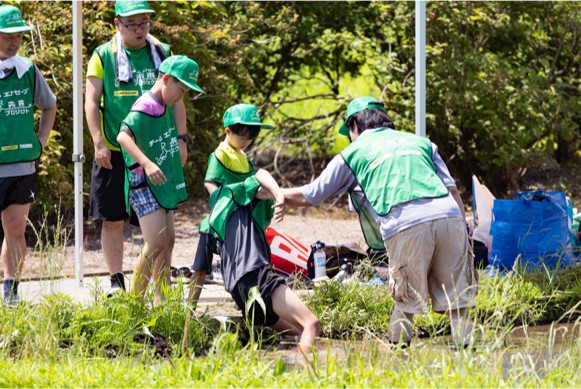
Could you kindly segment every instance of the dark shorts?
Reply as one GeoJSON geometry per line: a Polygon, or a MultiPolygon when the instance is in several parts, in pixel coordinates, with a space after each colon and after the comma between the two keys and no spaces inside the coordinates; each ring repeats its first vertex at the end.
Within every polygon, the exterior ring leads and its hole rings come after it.
{"type": "Polygon", "coordinates": [[[36,189],[35,180],[36,173],[35,173],[29,175],[21,176],[0,178],[0,211],[3,211],[10,206],[14,204],[22,205],[34,202],[36,189]]]}
{"type": "Polygon", "coordinates": [[[244,316],[246,317],[246,311],[245,306],[248,299],[250,288],[257,286],[266,309],[265,313],[258,302],[254,302],[248,313],[248,319],[255,325],[272,326],[279,320],[279,316],[274,312],[273,307],[272,296],[275,290],[283,284],[285,284],[285,280],[280,276],[269,266],[266,266],[256,269],[245,275],[237,282],[231,294],[238,307],[242,310],[244,316]]]}
{"type": "Polygon", "coordinates": [[[121,151],[111,151],[111,162],[113,169],[107,169],[100,167],[93,161],[89,211],[89,218],[93,221],[101,220],[110,221],[116,221],[125,220],[129,216],[126,209],[124,185],[125,185],[125,165],[121,151]]]}
{"type": "Polygon", "coordinates": [[[220,247],[219,243],[216,238],[208,234],[204,233],[200,233],[200,236],[194,260],[191,269],[195,271],[205,271],[210,274],[212,270],[213,254],[220,254],[220,247]]]}

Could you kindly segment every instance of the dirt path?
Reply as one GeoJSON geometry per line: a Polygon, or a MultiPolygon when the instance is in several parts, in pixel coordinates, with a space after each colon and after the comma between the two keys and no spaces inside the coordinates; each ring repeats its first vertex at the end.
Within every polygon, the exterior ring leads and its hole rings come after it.
{"type": "MultiPolygon", "coordinates": [[[[356,214],[327,207],[319,209],[289,209],[285,219],[282,223],[271,225],[276,229],[289,235],[307,246],[318,240],[335,245],[342,242],[355,242],[365,249],[366,247],[359,225],[356,214]]],[[[189,202],[181,205],[176,214],[175,220],[176,226],[176,240],[174,250],[173,265],[177,267],[191,265],[199,239],[198,225],[206,214],[207,210],[205,204],[189,202]]],[[[73,234],[71,230],[69,235],[71,239],[68,245],[57,250],[51,249],[34,250],[29,248],[22,278],[39,277],[74,277],[75,262],[73,234]]],[[[98,225],[91,223],[86,223],[83,259],[85,274],[101,274],[107,272],[106,264],[103,260],[98,225]]],[[[125,224],[124,271],[131,271],[143,244],[140,228],[125,224]]]]}

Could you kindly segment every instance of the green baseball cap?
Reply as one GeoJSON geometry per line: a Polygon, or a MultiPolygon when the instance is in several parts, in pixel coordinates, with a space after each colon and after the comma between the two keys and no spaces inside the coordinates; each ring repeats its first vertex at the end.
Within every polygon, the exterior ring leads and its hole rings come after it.
{"type": "Polygon", "coordinates": [[[32,30],[32,27],[28,26],[23,22],[21,13],[19,9],[13,6],[9,5],[2,5],[0,8],[0,32],[3,33],[10,34],[19,32],[23,32],[32,30]]]}
{"type": "Polygon", "coordinates": [[[168,74],[174,77],[191,89],[205,94],[205,91],[197,85],[199,67],[197,63],[186,56],[180,55],[175,55],[167,58],[162,62],[158,70],[163,73],[168,74]]]}
{"type": "Polygon", "coordinates": [[[147,1],[131,0],[117,0],[115,4],[115,15],[117,16],[126,17],[135,15],[140,14],[150,13],[154,13],[155,11],[149,8],[147,1]]]}
{"type": "Polygon", "coordinates": [[[251,125],[258,126],[265,129],[271,129],[274,127],[272,125],[261,123],[260,117],[256,106],[248,104],[238,104],[228,108],[224,114],[223,119],[224,127],[228,127],[232,125],[237,124],[251,125]]]}
{"type": "Polygon", "coordinates": [[[349,129],[347,126],[347,122],[351,116],[360,112],[366,109],[378,109],[384,112],[387,112],[382,102],[370,96],[365,96],[354,99],[348,106],[347,109],[347,116],[345,121],[340,128],[338,132],[342,135],[349,137],[349,129]]]}

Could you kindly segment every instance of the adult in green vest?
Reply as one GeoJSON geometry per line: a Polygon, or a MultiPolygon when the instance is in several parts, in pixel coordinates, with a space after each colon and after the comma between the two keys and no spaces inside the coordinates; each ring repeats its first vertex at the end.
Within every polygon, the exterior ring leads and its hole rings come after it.
{"type": "MultiPolygon", "coordinates": [[[[126,209],[124,188],[125,176],[124,162],[117,139],[121,121],[126,117],[135,101],[156,82],[159,67],[162,61],[171,54],[168,45],[161,43],[148,32],[152,24],[151,16],[154,12],[145,1],[128,1],[115,2],[115,19],[116,33],[110,41],[96,48],[89,62],[87,73],[85,111],[94,146],[94,155],[89,212],[89,218],[94,221],[102,221],[101,238],[103,254],[111,276],[111,287],[109,294],[125,290],[125,283],[123,275],[123,223],[129,216],[126,209]]],[[[181,99],[172,106],[176,122],[178,134],[186,135],[186,118],[183,100],[181,99]]],[[[181,161],[184,165],[187,158],[186,138],[182,137],[179,143],[181,161]]]]}
{"type": "Polygon", "coordinates": [[[464,206],[454,181],[438,152],[437,146],[425,138],[396,130],[382,103],[373,97],[368,96],[355,99],[348,105],[346,119],[338,133],[350,137],[352,143],[334,158],[314,182],[299,188],[283,189],[287,204],[300,206],[317,205],[329,197],[348,192],[353,206],[358,213],[363,233],[370,248],[377,249],[386,248],[389,256],[389,289],[395,303],[389,326],[389,338],[392,343],[407,345],[412,339],[412,322],[415,314],[427,313],[426,308],[431,306],[434,311],[447,314],[451,322],[454,342],[459,346],[468,346],[472,341],[472,323],[468,318],[468,309],[474,305],[477,284],[466,226],[464,206]]]}
{"type": "Polygon", "coordinates": [[[18,303],[18,286],[26,252],[25,229],[30,206],[35,199],[35,161],[40,157],[42,150],[46,145],[56,116],[56,98],[38,69],[29,58],[17,56],[25,32],[33,29],[24,23],[19,8],[4,4],[0,8],[0,192],[0,208],[4,237],[1,253],[4,270],[4,301],[10,304],[18,303]],[[38,133],[34,131],[34,105],[41,110],[38,133]]]}

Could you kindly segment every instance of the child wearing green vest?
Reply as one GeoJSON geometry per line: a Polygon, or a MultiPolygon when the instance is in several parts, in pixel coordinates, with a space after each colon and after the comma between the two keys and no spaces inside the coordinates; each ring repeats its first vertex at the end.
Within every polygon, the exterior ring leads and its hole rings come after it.
{"type": "MultiPolygon", "coordinates": [[[[93,141],[94,153],[88,216],[91,221],[99,221],[101,225],[101,242],[103,257],[109,271],[111,286],[108,295],[126,291],[123,271],[123,255],[124,241],[123,230],[124,220],[129,219],[124,202],[124,185],[125,173],[123,157],[118,143],[116,139],[122,120],[126,117],[135,101],[156,82],[160,65],[163,60],[172,54],[169,45],[160,41],[151,34],[154,10],[150,8],[148,2],[143,0],[117,0],[114,6],[115,17],[113,21],[116,32],[112,38],[95,49],[88,63],[86,75],[85,112],[88,127],[93,141]]],[[[176,121],[178,134],[186,134],[186,114],[184,102],[180,100],[173,104],[172,108],[176,121]]],[[[179,145],[183,165],[187,158],[187,145],[180,140],[179,145]]]]}
{"type": "Polygon", "coordinates": [[[175,239],[174,220],[174,211],[178,204],[187,198],[178,142],[184,136],[178,135],[176,123],[172,109],[172,104],[182,99],[186,92],[190,89],[205,93],[197,84],[198,64],[185,56],[170,56],[160,64],[158,78],[151,90],[144,93],[134,104],[131,111],[123,121],[117,139],[121,147],[126,167],[125,177],[126,205],[132,207],[138,217],[145,243],[134,269],[132,281],[132,291],[144,297],[149,281],[153,276],[155,293],[154,302],[155,306],[163,300],[170,284],[169,277],[173,247],[175,239]]]}
{"type": "Polygon", "coordinates": [[[273,217],[276,222],[282,221],[284,213],[284,197],[277,183],[268,172],[262,169],[256,171],[244,149],[252,143],[262,128],[273,128],[267,124],[261,123],[256,107],[248,104],[239,104],[229,108],[223,116],[226,138],[210,156],[205,179],[205,187],[210,194],[211,213],[201,224],[198,248],[193,266],[194,275],[190,288],[190,300],[197,304],[207,272],[211,271],[213,253],[219,254],[221,261],[221,270],[226,290],[230,293],[245,317],[256,325],[270,326],[274,329],[300,338],[299,351],[304,354],[309,354],[321,329],[318,319],[270,266],[270,249],[263,233],[273,217]],[[261,299],[248,300],[256,290],[261,299]]]}

